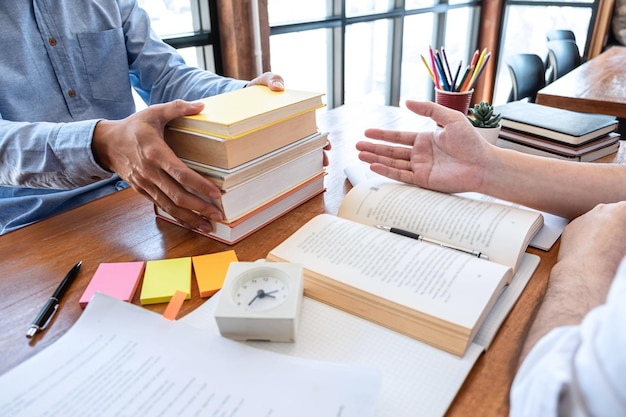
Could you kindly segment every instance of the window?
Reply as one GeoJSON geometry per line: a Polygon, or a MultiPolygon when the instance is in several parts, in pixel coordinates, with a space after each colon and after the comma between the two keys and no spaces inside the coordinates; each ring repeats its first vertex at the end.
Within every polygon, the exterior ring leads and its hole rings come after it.
{"type": "Polygon", "coordinates": [[[345,10],[340,0],[321,0],[295,3],[289,0],[267,0],[271,34],[270,39],[271,69],[284,77],[289,88],[325,91],[329,108],[356,101],[396,105],[406,98],[430,99],[434,97],[432,82],[419,56],[428,53],[429,46],[437,47],[444,46],[452,62],[468,62],[476,48],[479,1],[406,0],[345,0],[345,10]]]}
{"type": "Polygon", "coordinates": [[[213,47],[216,43],[210,27],[215,24],[215,16],[211,16],[209,11],[216,8],[211,5],[212,1],[202,0],[138,0],[138,4],[148,13],[151,19],[152,28],[164,41],[177,48],[185,60],[189,65],[214,71],[220,66],[213,47]]]}
{"type": "MultiPolygon", "coordinates": [[[[220,48],[214,48],[214,44],[217,45],[216,38],[211,32],[212,18],[210,10],[215,10],[213,0],[138,0],[138,4],[150,15],[152,29],[165,41],[176,48],[187,64],[215,72],[221,71],[221,61],[218,54],[220,48]]],[[[136,107],[139,110],[147,106],[134,92],[136,107]]]]}
{"type": "MultiPolygon", "coordinates": [[[[419,57],[428,53],[428,47],[445,47],[449,60],[454,67],[459,60],[468,63],[475,49],[483,47],[477,43],[482,21],[481,7],[487,1],[435,0],[315,0],[295,3],[289,0],[268,0],[270,31],[271,69],[285,77],[287,85],[296,88],[326,91],[329,108],[354,101],[366,100],[374,103],[395,105],[408,98],[432,100],[434,95],[431,81],[419,57]]],[[[547,54],[545,33],[553,29],[570,29],[574,31],[581,54],[587,54],[600,0],[560,0],[550,1],[528,0],[502,0],[504,13],[501,34],[489,35],[500,38],[495,76],[492,101],[497,104],[506,101],[511,87],[509,74],[505,64],[506,56],[520,52],[536,53],[545,58],[547,54]]]]}
{"type": "Polygon", "coordinates": [[[545,60],[547,56],[546,37],[547,32],[554,29],[569,29],[573,31],[576,37],[576,42],[581,54],[585,56],[592,29],[592,19],[596,14],[596,2],[592,0],[562,1],[529,1],[507,0],[503,25],[505,29],[502,34],[500,60],[497,71],[493,103],[498,104],[506,103],[511,87],[511,82],[506,63],[506,57],[518,53],[535,53],[545,60]]]}

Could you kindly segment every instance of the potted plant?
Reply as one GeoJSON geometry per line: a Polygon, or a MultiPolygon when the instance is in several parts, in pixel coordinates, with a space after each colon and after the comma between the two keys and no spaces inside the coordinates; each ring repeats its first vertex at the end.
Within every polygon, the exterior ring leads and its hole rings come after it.
{"type": "Polygon", "coordinates": [[[494,107],[489,103],[485,101],[483,101],[469,108],[470,116],[467,116],[468,119],[481,135],[490,143],[495,144],[499,134],[501,125],[500,122],[502,118],[500,114],[494,114],[494,107]]]}

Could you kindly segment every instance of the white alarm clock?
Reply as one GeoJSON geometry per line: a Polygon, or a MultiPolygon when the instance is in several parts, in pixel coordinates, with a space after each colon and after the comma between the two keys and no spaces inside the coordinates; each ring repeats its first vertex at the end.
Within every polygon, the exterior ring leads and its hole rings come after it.
{"type": "Polygon", "coordinates": [[[230,266],[220,293],[215,313],[215,318],[221,335],[236,340],[255,341],[295,342],[303,297],[303,269],[301,265],[289,263],[232,262],[230,266]]]}

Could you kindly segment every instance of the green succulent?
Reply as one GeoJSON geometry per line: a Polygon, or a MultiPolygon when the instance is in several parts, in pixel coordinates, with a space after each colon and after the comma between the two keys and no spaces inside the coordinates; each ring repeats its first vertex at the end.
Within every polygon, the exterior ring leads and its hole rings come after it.
{"type": "Polygon", "coordinates": [[[494,107],[486,101],[482,101],[469,110],[471,116],[472,117],[468,116],[469,121],[476,127],[487,128],[496,128],[499,124],[502,118],[500,114],[494,115],[494,107]]]}

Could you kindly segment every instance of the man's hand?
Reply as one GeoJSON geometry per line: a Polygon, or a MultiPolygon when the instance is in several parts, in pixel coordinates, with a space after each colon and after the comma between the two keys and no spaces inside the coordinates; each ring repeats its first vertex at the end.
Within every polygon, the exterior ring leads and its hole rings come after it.
{"type": "MultiPolygon", "coordinates": [[[[283,78],[279,75],[269,72],[267,72],[252,80],[248,85],[264,85],[268,86],[271,90],[276,91],[284,91],[284,82],[283,78]]],[[[324,147],[323,164],[325,166],[327,166],[329,162],[327,153],[331,148],[330,142],[324,147]]]]}
{"type": "Polygon", "coordinates": [[[113,121],[103,120],[96,125],[92,141],[92,151],[97,162],[104,168],[116,173],[133,188],[145,196],[168,213],[179,220],[187,227],[208,232],[212,230],[210,220],[218,221],[224,219],[221,211],[214,205],[197,196],[188,189],[198,194],[216,199],[221,198],[221,192],[217,186],[186,166],[165,143],[163,136],[165,125],[171,120],[180,116],[198,114],[203,108],[203,104],[198,102],[191,103],[179,100],[170,103],[153,105],[122,120],[113,121]]]}
{"type": "Polygon", "coordinates": [[[249,86],[256,85],[263,85],[268,86],[271,90],[276,91],[284,91],[284,82],[283,78],[279,75],[270,72],[266,72],[250,81],[249,86]]]}
{"type": "Polygon", "coordinates": [[[547,291],[534,321],[528,333],[520,358],[520,364],[539,339],[555,327],[580,324],[584,316],[592,309],[605,302],[608,291],[621,261],[626,254],[626,202],[609,204],[601,204],[586,214],[572,221],[563,231],[557,262],[551,272],[547,291]]]}
{"type": "Polygon", "coordinates": [[[470,123],[463,114],[431,102],[407,101],[407,108],[420,115],[432,118],[439,125],[444,127],[435,131],[417,132],[404,132],[376,129],[367,129],[364,134],[371,139],[386,141],[393,145],[379,144],[363,141],[357,143],[356,147],[360,152],[358,158],[371,164],[372,171],[393,179],[444,192],[476,191],[483,181],[485,165],[489,159],[490,145],[472,128],[470,123]]]}

